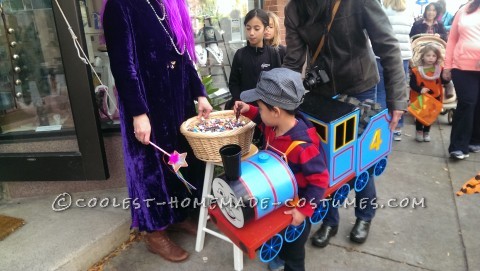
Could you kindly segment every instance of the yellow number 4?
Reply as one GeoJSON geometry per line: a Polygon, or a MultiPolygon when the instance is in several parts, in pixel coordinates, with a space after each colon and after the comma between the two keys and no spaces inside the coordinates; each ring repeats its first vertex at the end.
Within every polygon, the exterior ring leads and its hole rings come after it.
{"type": "Polygon", "coordinates": [[[370,150],[372,150],[374,149],[378,151],[379,150],[382,143],[381,136],[381,129],[378,129],[376,130],[371,143],[370,146],[370,150]]]}

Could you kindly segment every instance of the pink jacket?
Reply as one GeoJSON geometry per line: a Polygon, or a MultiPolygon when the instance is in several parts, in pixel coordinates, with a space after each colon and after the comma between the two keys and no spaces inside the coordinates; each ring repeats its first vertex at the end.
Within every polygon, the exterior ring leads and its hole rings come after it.
{"type": "Polygon", "coordinates": [[[466,5],[460,9],[455,16],[448,39],[445,62],[445,69],[453,69],[451,68],[473,71],[480,71],[480,7],[472,13],[468,14],[466,12],[467,5],[466,5]]]}

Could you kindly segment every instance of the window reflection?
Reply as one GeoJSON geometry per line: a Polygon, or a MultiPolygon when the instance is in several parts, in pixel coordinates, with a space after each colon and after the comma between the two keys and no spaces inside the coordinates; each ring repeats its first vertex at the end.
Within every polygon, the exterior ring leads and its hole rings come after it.
{"type": "Polygon", "coordinates": [[[0,30],[0,140],[3,135],[29,134],[34,137],[41,133],[73,131],[74,127],[63,66],[52,8],[52,2],[45,0],[6,0],[2,3],[1,14],[2,18],[0,30]]]}

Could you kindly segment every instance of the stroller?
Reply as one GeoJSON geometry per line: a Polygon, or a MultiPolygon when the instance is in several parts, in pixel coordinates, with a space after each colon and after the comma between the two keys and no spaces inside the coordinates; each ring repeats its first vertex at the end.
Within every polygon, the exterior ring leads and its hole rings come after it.
{"type": "MultiPolygon", "coordinates": [[[[424,45],[428,43],[433,43],[439,47],[443,57],[445,57],[446,42],[439,37],[435,35],[429,34],[419,34],[413,36],[411,45],[413,54],[411,61],[411,68],[414,64],[412,63],[418,63],[420,56],[420,52],[424,45]]],[[[457,99],[456,95],[455,90],[452,83],[444,85],[443,106],[441,115],[447,115],[448,124],[452,124],[453,115],[457,106],[457,99]],[[450,97],[446,97],[445,92],[452,94],[450,97]],[[451,88],[447,91],[445,91],[445,88],[451,88]]],[[[442,65],[444,63],[439,63],[442,65]]]]}

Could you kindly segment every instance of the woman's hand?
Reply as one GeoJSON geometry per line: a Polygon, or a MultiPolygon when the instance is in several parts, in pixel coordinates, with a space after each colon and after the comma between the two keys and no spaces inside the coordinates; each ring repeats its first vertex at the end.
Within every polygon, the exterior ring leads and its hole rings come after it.
{"type": "Polygon", "coordinates": [[[133,117],[133,121],[134,133],[137,140],[143,144],[148,145],[150,142],[151,127],[149,119],[146,113],[141,115],[135,116],[133,117]]]}
{"type": "Polygon", "coordinates": [[[207,118],[208,118],[209,115],[213,108],[212,107],[208,101],[209,100],[205,97],[201,96],[197,98],[198,104],[198,118],[202,117],[207,118]]]}
{"type": "Polygon", "coordinates": [[[236,114],[239,110],[240,115],[241,114],[248,112],[250,108],[250,106],[244,102],[240,101],[236,101],[233,108],[233,109],[236,114]]]}
{"type": "Polygon", "coordinates": [[[450,81],[451,79],[451,70],[449,69],[444,69],[442,73],[442,78],[446,81],[450,81]]]}
{"type": "Polygon", "coordinates": [[[391,114],[391,120],[389,126],[389,128],[391,131],[395,131],[396,128],[404,112],[405,111],[399,110],[393,110],[391,114]]]}
{"type": "Polygon", "coordinates": [[[307,217],[295,208],[291,208],[293,209],[284,212],[284,214],[288,214],[292,215],[292,220],[291,225],[296,226],[298,226],[303,223],[306,218],[307,217]]]}

